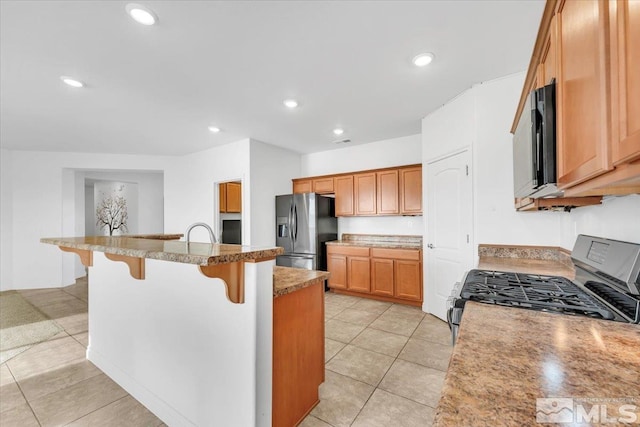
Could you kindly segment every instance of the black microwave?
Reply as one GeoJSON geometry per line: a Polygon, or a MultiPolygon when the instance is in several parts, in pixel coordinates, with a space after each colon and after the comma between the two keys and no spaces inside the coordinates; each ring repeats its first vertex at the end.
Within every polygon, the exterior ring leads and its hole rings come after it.
{"type": "Polygon", "coordinates": [[[530,93],[514,134],[514,194],[516,198],[530,197],[535,198],[561,196],[563,192],[558,190],[556,184],[557,180],[556,165],[556,146],[555,81],[550,84],[535,90],[530,93]]]}

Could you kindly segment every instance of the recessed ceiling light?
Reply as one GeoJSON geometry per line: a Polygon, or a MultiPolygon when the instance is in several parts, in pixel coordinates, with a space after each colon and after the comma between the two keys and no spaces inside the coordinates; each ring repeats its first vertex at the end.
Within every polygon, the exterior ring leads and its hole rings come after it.
{"type": "Polygon", "coordinates": [[[333,130],[333,133],[336,135],[342,135],[344,132],[344,130],[340,128],[337,128],[333,130]]]}
{"type": "Polygon", "coordinates": [[[72,87],[76,88],[80,88],[84,87],[84,83],[80,81],[67,76],[61,76],[60,79],[66,84],[72,87]]]}
{"type": "Polygon", "coordinates": [[[297,107],[298,106],[298,102],[296,100],[292,99],[288,99],[282,102],[288,108],[292,109],[297,107]]]}
{"type": "Polygon", "coordinates": [[[209,126],[208,129],[213,133],[219,133],[221,129],[217,127],[213,126],[209,126]]]}
{"type": "Polygon", "coordinates": [[[433,61],[434,57],[434,53],[421,53],[413,58],[413,64],[419,67],[423,67],[429,64],[433,61]]]}
{"type": "Polygon", "coordinates": [[[146,7],[139,4],[131,3],[126,5],[126,10],[129,15],[136,21],[141,24],[148,26],[153,25],[158,21],[158,17],[153,11],[146,7]]]}

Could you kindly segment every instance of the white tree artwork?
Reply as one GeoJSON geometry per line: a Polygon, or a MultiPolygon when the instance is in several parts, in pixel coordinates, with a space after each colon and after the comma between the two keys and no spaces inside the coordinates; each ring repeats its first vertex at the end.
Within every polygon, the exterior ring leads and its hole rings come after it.
{"type": "Polygon", "coordinates": [[[120,233],[128,231],[127,223],[128,217],[127,201],[125,197],[121,195],[124,192],[125,186],[121,185],[115,189],[108,195],[101,191],[102,199],[96,208],[96,217],[97,219],[96,226],[109,231],[109,236],[113,236],[114,232],[119,231],[120,233]]]}

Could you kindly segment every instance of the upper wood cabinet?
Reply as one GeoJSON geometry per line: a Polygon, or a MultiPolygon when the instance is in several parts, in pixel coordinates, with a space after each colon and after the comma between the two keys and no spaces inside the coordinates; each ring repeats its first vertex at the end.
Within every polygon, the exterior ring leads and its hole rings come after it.
{"type": "Polygon", "coordinates": [[[241,213],[241,182],[229,182],[219,184],[219,209],[221,213],[241,213]]]}
{"type": "Polygon", "coordinates": [[[609,31],[609,11],[607,2],[595,0],[569,1],[560,1],[555,17],[558,35],[558,73],[556,122],[557,126],[558,182],[560,188],[566,188],[606,172],[612,168],[609,151],[608,90],[607,68],[609,31]]]}
{"type": "Polygon", "coordinates": [[[399,174],[398,170],[385,170],[387,171],[377,172],[376,175],[377,182],[376,183],[377,190],[376,197],[376,204],[377,202],[376,213],[379,215],[396,215],[400,213],[399,204],[399,192],[400,188],[399,183],[399,174]]]}
{"type": "Polygon", "coordinates": [[[226,185],[225,183],[221,183],[220,185],[219,183],[219,211],[223,213],[226,213],[227,208],[226,197],[226,185]]]}
{"type": "Polygon", "coordinates": [[[354,215],[354,179],[353,175],[346,175],[344,176],[339,176],[335,178],[335,212],[336,216],[350,216],[354,215]]]}
{"type": "Polygon", "coordinates": [[[640,54],[640,0],[547,0],[529,69],[512,129],[514,131],[530,90],[549,83],[556,77],[556,138],[558,186],[564,190],[565,201],[577,197],[640,193],[640,54]]]}
{"type": "Polygon", "coordinates": [[[237,182],[230,182],[226,184],[226,201],[227,213],[240,213],[242,204],[241,187],[241,183],[237,182]]]}
{"type": "Polygon", "coordinates": [[[328,178],[313,179],[312,183],[313,185],[313,192],[320,194],[333,194],[335,190],[334,189],[334,177],[326,177],[328,178]]]}
{"type": "Polygon", "coordinates": [[[610,2],[611,38],[611,95],[612,117],[612,158],[614,165],[618,165],[622,162],[633,160],[640,157],[640,1],[620,0],[610,2]]]}
{"type": "Polygon", "coordinates": [[[300,193],[313,192],[321,194],[335,194],[335,216],[379,216],[402,215],[422,215],[422,165],[411,165],[410,166],[380,169],[359,172],[350,174],[293,179],[293,193],[300,193]]]}
{"type": "Polygon", "coordinates": [[[422,167],[411,167],[409,168],[403,168],[399,170],[400,186],[400,213],[403,215],[422,215],[422,167]]]}
{"type": "Polygon", "coordinates": [[[293,193],[295,194],[304,193],[308,193],[312,192],[312,180],[310,179],[304,179],[302,180],[293,180],[293,193]]]}
{"type": "Polygon", "coordinates": [[[375,215],[377,207],[376,198],[376,173],[363,173],[361,174],[355,174],[353,178],[354,180],[355,215],[375,215]]]}

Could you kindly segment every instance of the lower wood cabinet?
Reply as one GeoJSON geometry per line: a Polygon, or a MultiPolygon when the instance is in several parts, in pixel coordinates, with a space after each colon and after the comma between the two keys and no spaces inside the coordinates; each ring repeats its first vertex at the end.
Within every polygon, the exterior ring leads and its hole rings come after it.
{"type": "Polygon", "coordinates": [[[328,270],[331,274],[329,281],[329,287],[338,293],[343,293],[412,305],[421,305],[423,297],[422,262],[422,251],[418,249],[400,249],[374,248],[355,246],[327,245],[328,270]]]}

